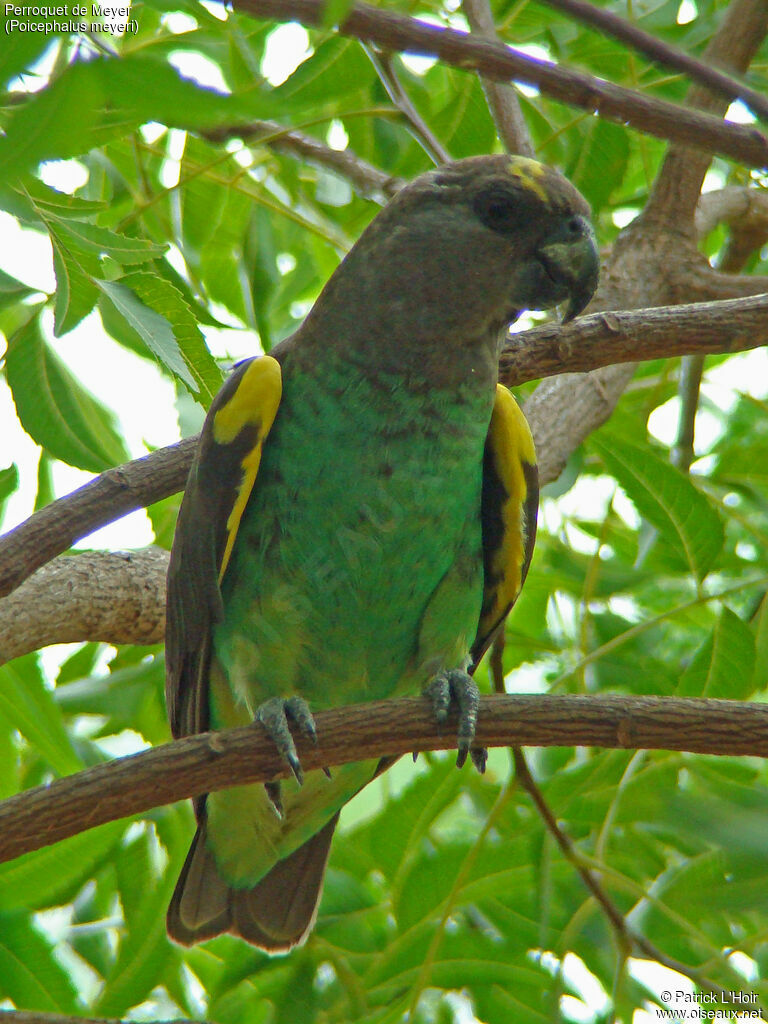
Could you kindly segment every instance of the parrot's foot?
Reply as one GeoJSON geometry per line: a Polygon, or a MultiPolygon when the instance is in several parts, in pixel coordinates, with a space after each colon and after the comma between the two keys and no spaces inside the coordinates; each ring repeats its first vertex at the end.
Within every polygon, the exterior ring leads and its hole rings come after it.
{"type": "Polygon", "coordinates": [[[462,670],[456,669],[439,673],[434,677],[425,689],[425,694],[430,698],[435,716],[440,725],[447,720],[451,701],[457,702],[459,717],[457,767],[463,766],[468,754],[480,774],[484,773],[487,759],[487,749],[480,747],[472,746],[475,734],[479,704],[479,691],[472,677],[462,670]]]}
{"type": "Polygon", "coordinates": [[[288,699],[272,698],[260,705],[255,714],[255,720],[261,723],[275,744],[280,755],[289,765],[298,783],[303,783],[303,773],[289,725],[289,721],[293,721],[302,733],[314,743],[318,742],[313,717],[305,700],[299,697],[293,697],[288,699]]]}

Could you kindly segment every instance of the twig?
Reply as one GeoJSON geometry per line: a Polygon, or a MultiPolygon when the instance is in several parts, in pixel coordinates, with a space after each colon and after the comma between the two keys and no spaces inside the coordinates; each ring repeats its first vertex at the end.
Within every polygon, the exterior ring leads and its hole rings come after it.
{"type": "Polygon", "coordinates": [[[683,72],[695,81],[732,100],[740,99],[758,118],[768,122],[768,99],[733,77],[716,68],[697,59],[637,27],[609,10],[581,0],[541,0],[549,6],[564,12],[576,20],[592,26],[626,44],[660,65],[683,72]]]}
{"type": "MultiPolygon", "coordinates": [[[[239,784],[263,781],[286,775],[288,770],[262,728],[248,727],[192,736],[92,768],[16,795],[0,803],[0,863],[107,822],[146,812],[154,807],[239,784]]],[[[740,701],[616,696],[494,695],[482,698],[476,737],[481,746],[592,746],[625,749],[648,748],[715,754],[768,757],[768,705],[740,701]]],[[[428,699],[401,698],[319,712],[315,715],[319,744],[296,737],[297,750],[305,770],[373,758],[437,749],[456,749],[456,716],[438,732],[428,699]]]]}
{"type": "Polygon", "coordinates": [[[523,789],[528,793],[548,831],[555,839],[563,855],[581,877],[583,883],[602,909],[617,937],[621,953],[624,957],[638,951],[648,958],[687,977],[702,990],[717,993],[722,1003],[731,1002],[729,991],[710,981],[693,968],[669,956],[646,939],[629,928],[623,916],[602,887],[595,874],[583,861],[569,837],[560,827],[530,772],[522,750],[514,749],[513,754],[517,779],[523,789]]]}
{"type": "Polygon", "coordinates": [[[405,183],[402,179],[386,174],[348,150],[335,150],[310,135],[269,120],[258,120],[246,125],[221,126],[201,133],[211,142],[222,142],[234,137],[257,140],[277,152],[285,153],[318,166],[331,170],[344,177],[363,197],[376,199],[393,196],[405,183]]]}
{"type": "Polygon", "coordinates": [[[379,78],[396,108],[401,112],[413,136],[436,165],[451,161],[451,155],[433,133],[426,122],[421,116],[405,90],[392,64],[391,55],[386,52],[382,52],[371,46],[365,48],[379,78]]]}
{"type": "MultiPolygon", "coordinates": [[[[533,157],[535,152],[527,125],[523,116],[517,94],[513,86],[494,81],[480,74],[480,80],[500,138],[508,152],[533,157]]],[[[463,0],[462,6],[473,34],[497,40],[495,24],[488,0],[463,0]]]]}
{"type": "MultiPolygon", "coordinates": [[[[587,74],[531,57],[501,43],[473,37],[457,30],[432,25],[360,3],[354,4],[338,31],[387,50],[408,52],[435,57],[462,69],[475,71],[500,82],[519,81],[536,87],[554,99],[648,133],[733,158],[749,166],[768,166],[768,140],[759,131],[704,114],[603,81],[587,74]]],[[[258,17],[270,17],[283,21],[292,19],[314,27],[322,23],[324,0],[235,0],[234,9],[258,17]]]]}
{"type": "Polygon", "coordinates": [[[704,366],[704,355],[690,355],[682,358],[678,391],[680,402],[680,413],[676,439],[671,453],[670,462],[687,474],[694,457],[695,419],[699,403],[700,389],[704,366]]]}

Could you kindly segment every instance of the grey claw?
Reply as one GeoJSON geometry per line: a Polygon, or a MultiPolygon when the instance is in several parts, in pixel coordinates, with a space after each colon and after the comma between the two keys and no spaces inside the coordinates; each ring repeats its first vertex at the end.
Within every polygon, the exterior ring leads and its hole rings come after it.
{"type": "Polygon", "coordinates": [[[255,720],[260,722],[274,742],[281,757],[287,762],[299,784],[303,784],[303,773],[294,742],[288,722],[289,717],[297,724],[301,732],[316,742],[317,738],[313,719],[305,700],[298,697],[288,699],[272,698],[264,702],[256,711],[255,720]]]}
{"type": "Polygon", "coordinates": [[[292,697],[285,701],[285,714],[293,720],[297,725],[302,734],[306,735],[315,745],[317,742],[317,735],[314,720],[307,703],[302,697],[292,697]]]}
{"type": "Polygon", "coordinates": [[[458,746],[456,763],[457,767],[463,767],[468,755],[479,772],[484,773],[488,753],[482,748],[472,746],[475,735],[479,705],[479,691],[475,682],[466,672],[457,669],[440,673],[431,680],[425,691],[432,701],[433,710],[439,724],[447,719],[451,700],[455,700],[458,707],[458,746]]]}

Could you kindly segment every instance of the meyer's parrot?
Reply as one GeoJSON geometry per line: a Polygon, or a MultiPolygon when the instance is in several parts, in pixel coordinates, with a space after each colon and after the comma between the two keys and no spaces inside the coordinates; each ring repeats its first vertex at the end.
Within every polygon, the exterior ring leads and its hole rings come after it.
{"type": "Polygon", "coordinates": [[[313,734],[312,710],[427,691],[443,720],[452,698],[459,703],[459,763],[469,754],[482,770],[485,752],[472,746],[478,693],[470,674],[505,619],[525,579],[535,536],[537,489],[534,446],[528,426],[510,393],[497,383],[499,355],[508,326],[523,309],[544,309],[567,301],[567,319],[583,310],[598,284],[598,258],[586,201],[559,173],[530,159],[497,155],[465,159],[431,170],[409,184],[379,213],[334,273],[298,331],[268,354],[238,364],[209,409],[182,503],[169,567],[166,641],[168,710],[174,737],[260,720],[294,770],[296,779],[227,789],[195,800],[198,828],[170,905],[167,921],[170,937],[186,945],[229,931],[268,951],[284,951],[305,939],[314,921],[331,840],[340,810],[383,767],[375,759],[302,775],[288,725],[313,734]]]}

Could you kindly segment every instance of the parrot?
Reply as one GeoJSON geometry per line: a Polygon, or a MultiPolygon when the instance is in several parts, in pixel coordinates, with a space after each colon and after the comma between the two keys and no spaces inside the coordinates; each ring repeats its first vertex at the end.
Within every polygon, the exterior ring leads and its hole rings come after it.
{"type": "Polygon", "coordinates": [[[536,456],[529,426],[510,392],[498,382],[499,357],[510,324],[525,310],[546,310],[565,303],[564,320],[583,312],[598,285],[599,261],[588,203],[558,171],[527,157],[497,154],[464,158],[433,168],[405,185],[373,219],[333,273],[297,331],[264,354],[238,363],[209,407],[181,504],[168,569],[166,629],[166,700],[173,737],[255,723],[265,729],[292,772],[285,779],[238,786],[194,799],[197,830],[167,911],[167,934],[186,946],[228,932],[270,953],[285,953],[305,940],[314,925],[334,828],[344,805],[395,759],[367,760],[303,773],[291,730],[316,740],[313,712],[352,703],[426,693],[439,723],[458,707],[457,765],[470,758],[482,772],[486,753],[473,742],[480,696],[472,674],[518,596],[532,558],[538,501],[536,456]]]}

